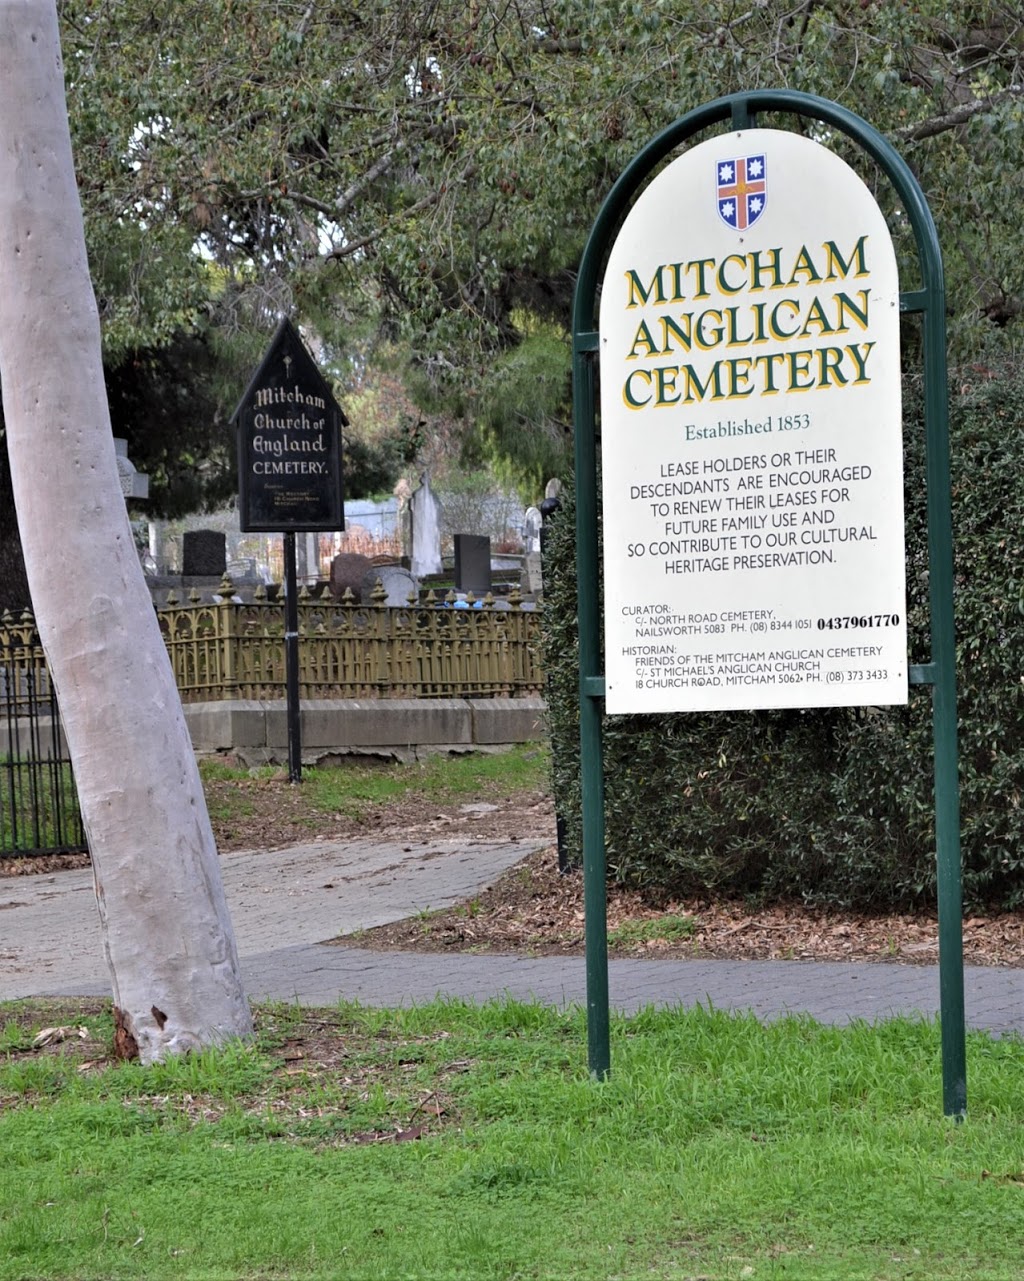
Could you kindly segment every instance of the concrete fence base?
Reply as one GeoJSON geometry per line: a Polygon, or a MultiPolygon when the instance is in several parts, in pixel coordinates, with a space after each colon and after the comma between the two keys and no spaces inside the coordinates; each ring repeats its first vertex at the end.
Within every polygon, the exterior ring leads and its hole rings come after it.
{"type": "MultiPolygon", "coordinates": [[[[301,741],[303,762],[312,765],[338,755],[377,755],[406,761],[428,752],[485,750],[509,744],[535,741],[546,737],[546,706],[542,698],[513,699],[306,700],[301,703],[301,741]]],[[[248,765],[288,762],[287,714],[285,701],[236,700],[187,704],[183,708],[197,755],[231,752],[248,765]]]]}

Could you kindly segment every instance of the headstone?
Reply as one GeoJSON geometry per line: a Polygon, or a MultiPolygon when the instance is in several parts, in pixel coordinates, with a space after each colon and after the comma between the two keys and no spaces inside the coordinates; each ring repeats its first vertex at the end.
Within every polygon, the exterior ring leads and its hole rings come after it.
{"type": "Polygon", "coordinates": [[[428,476],[424,474],[421,485],[412,495],[410,501],[411,525],[411,569],[414,576],[421,580],[429,575],[441,573],[443,566],[441,553],[438,503],[431,489],[428,476]]]}
{"type": "Polygon", "coordinates": [[[536,506],[531,506],[526,509],[524,523],[524,550],[527,555],[540,551],[540,534],[542,522],[542,514],[536,506]]]}
{"type": "Polygon", "coordinates": [[[332,597],[341,600],[344,596],[346,589],[350,589],[357,602],[362,599],[362,587],[365,579],[373,567],[370,558],[356,553],[339,553],[332,559],[329,585],[332,597]]]}
{"type": "Polygon", "coordinates": [[[383,604],[389,607],[408,607],[410,595],[418,597],[418,585],[414,577],[408,570],[396,565],[372,566],[362,582],[362,599],[364,603],[369,603],[378,580],[387,594],[383,604]]]}
{"type": "Polygon", "coordinates": [[[540,551],[529,552],[524,556],[523,585],[522,590],[526,593],[533,596],[539,596],[543,595],[542,559],[540,551]]]}
{"type": "Polygon", "coordinates": [[[299,580],[307,584],[316,582],[319,577],[319,564],[320,558],[318,536],[314,533],[307,532],[296,535],[296,569],[299,580]]]}
{"type": "Polygon", "coordinates": [[[182,572],[185,577],[198,577],[223,576],[226,569],[226,535],[220,531],[207,529],[187,531],[182,536],[182,572]]]}
{"type": "Polygon", "coordinates": [[[244,557],[232,560],[227,563],[226,572],[235,587],[254,587],[263,584],[263,579],[259,572],[255,558],[244,557]]]}
{"type": "Polygon", "coordinates": [[[149,499],[149,475],[139,472],[127,455],[127,439],[114,437],[115,456],[121,491],[125,499],[149,499]]]}
{"type": "Polygon", "coordinates": [[[490,540],[488,536],[467,534],[456,534],[454,538],[455,560],[455,591],[470,592],[478,596],[486,595],[491,589],[491,567],[490,540]]]}

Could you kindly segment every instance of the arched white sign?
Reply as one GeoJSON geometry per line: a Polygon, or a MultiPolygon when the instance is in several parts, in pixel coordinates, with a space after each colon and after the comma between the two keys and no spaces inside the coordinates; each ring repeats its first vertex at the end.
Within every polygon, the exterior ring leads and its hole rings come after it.
{"type": "Polygon", "coordinates": [[[668,165],[644,190],[615,240],[603,281],[600,310],[601,431],[606,707],[612,713],[894,704],[908,701],[898,279],[893,245],[881,211],[858,174],[826,147],[787,131],[752,129],[704,141],[668,165]]]}

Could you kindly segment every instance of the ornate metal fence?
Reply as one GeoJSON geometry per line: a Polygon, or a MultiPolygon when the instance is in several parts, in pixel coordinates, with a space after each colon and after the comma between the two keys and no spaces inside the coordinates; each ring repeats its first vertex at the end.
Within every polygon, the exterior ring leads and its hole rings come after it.
{"type": "MultiPolygon", "coordinates": [[[[370,605],[302,592],[299,599],[300,695],[304,698],[367,698],[512,697],[543,692],[543,679],[538,660],[539,618],[535,612],[523,610],[514,592],[503,609],[490,597],[458,607],[453,593],[443,600],[432,595],[403,607],[386,607],[384,590],[379,586],[370,605]]],[[[158,616],[183,701],[278,698],[285,693],[284,614],[281,601],[270,601],[260,588],[250,604],[232,599],[234,587],[227,579],[221,586],[219,602],[204,605],[196,594],[183,606],[172,595],[158,616]]]]}
{"type": "Polygon", "coordinates": [[[80,851],[87,848],[71,764],[62,736],[57,702],[32,615],[26,611],[17,621],[6,611],[0,619],[0,731],[4,735],[0,750],[0,856],[80,851]]]}
{"type": "MultiPolygon", "coordinates": [[[[304,698],[360,698],[516,697],[544,692],[538,657],[539,617],[522,607],[515,592],[502,608],[490,597],[457,605],[454,594],[396,608],[385,606],[381,587],[369,607],[301,593],[299,607],[300,694],[304,698]]],[[[17,619],[5,611],[0,623],[0,857],[84,850],[86,844],[70,758],[63,740],[56,697],[32,615],[27,610],[17,619]]],[[[279,698],[285,694],[284,615],[282,603],[268,600],[262,588],[250,604],[234,600],[234,586],[226,579],[218,602],[203,604],[196,593],[184,606],[171,599],[157,614],[183,701],[279,698]]]]}

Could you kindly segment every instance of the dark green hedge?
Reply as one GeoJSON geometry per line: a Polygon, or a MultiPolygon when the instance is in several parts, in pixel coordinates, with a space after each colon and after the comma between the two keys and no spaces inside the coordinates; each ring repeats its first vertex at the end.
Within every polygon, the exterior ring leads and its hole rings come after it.
{"type": "MultiPolygon", "coordinates": [[[[874,908],[903,907],[934,901],[931,693],[913,688],[908,707],[616,717],[605,718],[606,832],[610,875],[624,882],[658,886],[677,894],[742,894],[764,899],[800,897],[812,903],[874,908]]],[[[1024,375],[1015,369],[979,370],[955,379],[951,391],[955,568],[965,900],[969,903],[1012,907],[1024,902],[1024,438],[1024,375]]],[[[574,503],[569,487],[547,536],[545,634],[556,801],[565,820],[570,853],[578,859],[580,823],[574,503]]],[[[906,488],[910,657],[916,663],[929,659],[921,388],[905,385],[906,488]]]]}

